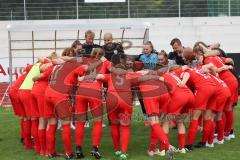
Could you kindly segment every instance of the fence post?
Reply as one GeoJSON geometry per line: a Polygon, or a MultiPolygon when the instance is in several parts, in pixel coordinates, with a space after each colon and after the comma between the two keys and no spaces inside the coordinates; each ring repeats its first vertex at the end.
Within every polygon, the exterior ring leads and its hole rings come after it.
{"type": "Polygon", "coordinates": [[[56,19],[60,20],[59,19],[59,10],[57,10],[56,19]]]}
{"type": "Polygon", "coordinates": [[[180,18],[181,16],[181,0],[178,0],[178,14],[180,18]]]}
{"type": "Polygon", "coordinates": [[[13,16],[12,9],[10,13],[11,21],[13,20],[13,16]]]}
{"type": "Polygon", "coordinates": [[[26,1],[24,0],[24,20],[27,20],[26,7],[26,1]]]}
{"type": "Polygon", "coordinates": [[[228,0],[228,13],[229,11],[228,16],[231,16],[231,0],[228,0]]]}
{"type": "Polygon", "coordinates": [[[105,14],[104,12],[105,16],[103,17],[107,18],[107,9],[105,7],[105,14]]]}
{"type": "Polygon", "coordinates": [[[137,19],[139,16],[139,9],[137,7],[137,19]]]}
{"type": "Polygon", "coordinates": [[[77,16],[76,14],[77,18],[77,20],[79,16],[78,13],[78,0],[76,0],[76,10],[77,16]]]}
{"type": "Polygon", "coordinates": [[[128,18],[131,18],[131,16],[130,13],[131,15],[130,10],[130,0],[128,0],[128,18]]]}

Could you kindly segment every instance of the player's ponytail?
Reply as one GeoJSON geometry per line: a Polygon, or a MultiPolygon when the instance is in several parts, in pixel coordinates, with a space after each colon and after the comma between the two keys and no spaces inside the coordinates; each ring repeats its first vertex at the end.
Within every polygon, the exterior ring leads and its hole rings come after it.
{"type": "Polygon", "coordinates": [[[100,58],[105,55],[105,53],[103,49],[101,48],[94,48],[91,53],[91,57],[95,57],[100,58]]]}
{"type": "Polygon", "coordinates": [[[47,58],[51,59],[49,60],[56,59],[58,56],[56,52],[55,52],[54,52],[50,53],[50,54],[47,58]]]}

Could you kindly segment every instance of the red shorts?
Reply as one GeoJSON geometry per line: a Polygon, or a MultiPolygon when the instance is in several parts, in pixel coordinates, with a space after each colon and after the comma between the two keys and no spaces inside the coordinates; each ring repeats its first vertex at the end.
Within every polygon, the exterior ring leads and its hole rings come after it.
{"type": "Polygon", "coordinates": [[[79,87],[76,93],[76,104],[75,111],[76,117],[78,121],[85,121],[86,119],[86,114],[88,111],[88,107],[89,107],[92,117],[92,118],[96,118],[101,117],[103,116],[102,97],[102,93],[100,88],[99,87],[93,88],[88,88],[90,89],[83,87],[79,87]]]}
{"type": "Polygon", "coordinates": [[[238,81],[235,77],[234,79],[232,78],[225,78],[227,79],[222,79],[227,85],[228,86],[231,93],[231,97],[230,101],[232,107],[233,104],[237,104],[238,102],[238,81]]]}
{"type": "Polygon", "coordinates": [[[44,95],[41,95],[32,93],[32,104],[33,106],[37,106],[38,114],[39,117],[44,117],[44,95]]]}
{"type": "Polygon", "coordinates": [[[111,123],[125,125],[127,126],[130,125],[132,112],[133,111],[132,102],[132,96],[131,92],[123,94],[120,94],[120,95],[125,97],[122,97],[121,98],[118,93],[114,92],[108,92],[106,100],[106,104],[108,116],[111,122],[111,123]]]}
{"type": "Polygon", "coordinates": [[[24,107],[20,101],[19,98],[18,93],[18,89],[11,88],[9,92],[9,94],[12,104],[15,115],[19,116],[20,117],[24,117],[25,115],[24,107]]]}
{"type": "Polygon", "coordinates": [[[176,89],[172,95],[171,94],[171,99],[168,105],[167,109],[167,113],[170,114],[178,114],[189,113],[189,111],[194,105],[194,96],[192,92],[187,88],[182,88],[176,87],[176,89]]]}
{"type": "Polygon", "coordinates": [[[218,112],[222,112],[224,110],[229,109],[231,100],[231,95],[230,91],[228,87],[219,86],[217,90],[218,90],[216,97],[216,110],[214,111],[218,112]]]}
{"type": "Polygon", "coordinates": [[[150,115],[155,115],[155,114],[159,115],[161,113],[167,113],[167,107],[169,103],[170,99],[170,95],[167,93],[156,97],[143,98],[144,106],[147,114],[150,115]]]}
{"type": "Polygon", "coordinates": [[[58,92],[57,92],[50,87],[47,87],[46,92],[45,90],[44,105],[44,117],[47,118],[54,118],[52,117],[62,118],[71,116],[72,113],[70,104],[68,103],[68,99],[69,99],[67,94],[62,94],[58,92]]]}
{"type": "Polygon", "coordinates": [[[193,108],[193,110],[207,110],[207,109],[211,110],[215,110],[216,108],[216,96],[215,98],[216,92],[216,86],[215,86],[207,85],[209,86],[204,86],[200,87],[196,90],[195,91],[194,96],[195,94],[195,104],[193,108]]]}
{"type": "Polygon", "coordinates": [[[101,99],[89,97],[77,96],[76,99],[76,103],[75,114],[79,117],[77,118],[81,118],[78,120],[85,121],[85,118],[84,118],[88,110],[88,106],[89,108],[93,118],[103,117],[101,116],[103,116],[103,112],[102,101],[101,99]]]}
{"type": "Polygon", "coordinates": [[[25,115],[27,117],[31,117],[32,115],[32,111],[31,113],[32,106],[31,108],[32,104],[32,99],[31,90],[19,90],[18,93],[20,102],[22,105],[24,109],[25,115]]]}

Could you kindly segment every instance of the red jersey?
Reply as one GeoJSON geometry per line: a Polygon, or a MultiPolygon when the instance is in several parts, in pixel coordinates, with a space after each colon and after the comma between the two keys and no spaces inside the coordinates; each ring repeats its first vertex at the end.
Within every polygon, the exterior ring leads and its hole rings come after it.
{"type": "Polygon", "coordinates": [[[215,76],[210,74],[213,80],[219,85],[220,85],[225,88],[227,87],[227,85],[224,81],[219,78],[215,76]]]}
{"type": "Polygon", "coordinates": [[[11,88],[17,90],[18,90],[25,79],[25,78],[27,75],[27,73],[25,73],[19,77],[18,76],[18,80],[17,78],[16,81],[12,84],[11,88]]]}
{"type": "Polygon", "coordinates": [[[172,86],[166,83],[159,80],[150,80],[141,82],[140,81],[139,88],[143,97],[144,98],[157,97],[167,93],[171,92],[172,88],[172,86]]]}
{"type": "MultiPolygon", "coordinates": [[[[74,72],[75,77],[80,76],[88,75],[93,73],[98,74],[105,74],[109,69],[110,71],[111,63],[112,62],[106,61],[104,62],[99,65],[91,72],[85,72],[84,68],[82,67],[77,68],[74,72]]],[[[79,86],[85,88],[93,88],[98,90],[102,90],[102,82],[98,80],[95,80],[91,82],[85,81],[79,82],[79,86]]]]}
{"type": "MultiPolygon", "coordinates": [[[[226,64],[225,63],[226,58],[222,57],[221,58],[217,56],[215,57],[209,57],[205,58],[204,63],[206,64],[213,63],[217,68],[221,68],[222,67],[226,64]]],[[[225,70],[219,73],[219,77],[224,80],[225,79],[234,77],[235,79],[235,77],[231,71],[229,70],[225,70]]]]}
{"type": "Polygon", "coordinates": [[[48,81],[54,67],[54,65],[51,66],[46,69],[47,70],[41,71],[41,73],[43,76],[41,79],[35,82],[33,87],[32,89],[32,93],[35,94],[40,95],[44,95],[44,93],[48,85],[48,81]]]}
{"type": "MultiPolygon", "coordinates": [[[[212,85],[216,86],[216,84],[212,78],[211,78],[209,74],[201,73],[200,71],[202,67],[203,66],[199,66],[192,69],[193,68],[190,68],[186,69],[185,72],[189,73],[190,76],[188,81],[187,82],[187,86],[190,86],[188,87],[196,89],[204,85],[212,85]]],[[[182,77],[184,73],[182,70],[183,69],[179,69],[174,71],[179,77],[182,77]]]]}
{"type": "Polygon", "coordinates": [[[25,68],[26,72],[27,73],[25,73],[16,79],[16,81],[12,84],[11,88],[14,89],[18,90],[25,79],[28,73],[31,69],[33,65],[27,65],[25,68]]]}
{"type": "MultiPolygon", "coordinates": [[[[177,84],[182,80],[174,73],[176,72],[167,72],[169,73],[165,73],[163,76],[165,81],[171,84],[173,88],[172,91],[173,93],[176,88],[177,86],[178,88],[177,84]]],[[[188,88],[185,84],[184,88],[188,88]]]]}
{"type": "Polygon", "coordinates": [[[137,83],[138,79],[138,77],[142,74],[136,73],[129,73],[125,75],[108,74],[105,74],[104,77],[104,82],[105,80],[108,84],[108,91],[111,92],[131,92],[131,86],[137,83]]]}

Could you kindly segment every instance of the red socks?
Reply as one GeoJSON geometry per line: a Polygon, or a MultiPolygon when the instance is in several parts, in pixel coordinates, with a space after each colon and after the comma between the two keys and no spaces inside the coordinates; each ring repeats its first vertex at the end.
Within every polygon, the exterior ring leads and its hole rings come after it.
{"type": "Polygon", "coordinates": [[[202,142],[207,142],[210,135],[212,124],[213,123],[212,120],[204,120],[203,129],[202,138],[202,142]]]}
{"type": "Polygon", "coordinates": [[[94,125],[92,131],[92,143],[93,143],[92,145],[96,147],[98,147],[100,144],[101,139],[102,135],[102,121],[97,121],[93,123],[95,124],[94,125]]]}
{"type": "MultiPolygon", "coordinates": [[[[167,145],[163,142],[161,140],[160,143],[159,149],[162,150],[168,149],[167,145]]],[[[168,134],[164,132],[165,136],[168,137],[168,134]]]]}
{"type": "MultiPolygon", "coordinates": [[[[92,140],[93,146],[98,147],[100,145],[100,141],[102,136],[102,122],[94,122],[94,125],[92,131],[92,140]]],[[[84,137],[84,126],[85,122],[81,122],[81,121],[79,122],[75,122],[76,129],[75,127],[76,144],[78,146],[82,146],[82,142],[84,137]]]]}
{"type": "Polygon", "coordinates": [[[45,154],[46,148],[46,129],[39,129],[38,131],[38,135],[40,146],[40,154],[45,154]]]}
{"type": "Polygon", "coordinates": [[[130,138],[130,127],[128,126],[121,126],[121,139],[122,149],[122,153],[126,153],[128,146],[130,138]]]}
{"type": "Polygon", "coordinates": [[[222,119],[224,128],[225,130],[226,122],[226,115],[224,111],[222,114],[222,119]]]}
{"type": "Polygon", "coordinates": [[[65,151],[66,154],[70,155],[72,152],[72,142],[71,133],[71,129],[70,124],[66,124],[62,125],[62,140],[64,145],[65,151]]]}
{"type": "Polygon", "coordinates": [[[24,128],[23,127],[24,119],[22,118],[20,122],[21,128],[20,135],[22,139],[24,136],[24,128]]]}
{"type": "Polygon", "coordinates": [[[149,151],[154,151],[154,150],[156,147],[156,145],[158,141],[158,139],[154,133],[153,129],[151,127],[150,134],[150,142],[149,151]]]}
{"type": "Polygon", "coordinates": [[[185,147],[185,143],[186,135],[185,133],[182,134],[178,133],[178,139],[179,143],[178,144],[179,148],[184,148],[185,147]]]}
{"type": "Polygon", "coordinates": [[[225,112],[226,118],[225,132],[226,136],[229,136],[232,128],[233,126],[233,122],[234,118],[233,111],[227,111],[229,112],[225,112]]]}
{"type": "Polygon", "coordinates": [[[116,151],[119,151],[120,149],[120,126],[115,124],[111,124],[111,133],[114,147],[116,151]]]}
{"type": "Polygon", "coordinates": [[[47,154],[51,154],[55,153],[55,149],[56,133],[57,125],[55,124],[51,125],[49,125],[49,127],[46,133],[46,140],[47,154]]]}
{"type": "Polygon", "coordinates": [[[127,151],[128,146],[130,138],[130,127],[128,126],[122,126],[115,124],[111,124],[111,131],[114,147],[116,151],[120,151],[120,136],[121,138],[121,142],[122,146],[121,149],[122,153],[126,153],[127,151]],[[121,128],[121,132],[120,131],[121,128]],[[120,135],[121,134],[121,137],[120,135]]]}
{"type": "Polygon", "coordinates": [[[157,124],[153,124],[152,127],[153,130],[155,135],[156,135],[160,142],[161,143],[165,144],[166,149],[170,148],[169,147],[169,143],[168,139],[160,125],[156,123],[157,124]]]}
{"type": "Polygon", "coordinates": [[[31,149],[32,148],[31,135],[31,120],[24,120],[23,124],[24,132],[24,137],[25,145],[25,149],[31,149]]]}
{"type": "Polygon", "coordinates": [[[208,144],[213,144],[214,137],[215,127],[214,123],[212,120],[210,131],[208,140],[208,144]]]}
{"type": "Polygon", "coordinates": [[[225,128],[223,121],[224,120],[218,120],[220,121],[216,121],[216,126],[218,134],[217,140],[218,139],[219,141],[223,140],[224,132],[224,126],[225,128]]]}
{"type": "Polygon", "coordinates": [[[190,145],[192,145],[193,144],[198,131],[198,120],[191,120],[189,127],[188,136],[188,140],[187,144],[190,145]]]}
{"type": "Polygon", "coordinates": [[[203,119],[202,115],[201,115],[198,120],[198,125],[199,127],[203,127],[203,119]]]}
{"type": "Polygon", "coordinates": [[[40,147],[38,135],[38,130],[39,120],[37,119],[35,120],[31,120],[31,133],[34,140],[34,148],[37,153],[40,153],[40,147]]]}
{"type": "Polygon", "coordinates": [[[84,128],[85,122],[79,121],[81,122],[76,121],[75,124],[76,128],[75,129],[76,145],[77,146],[82,146],[82,143],[84,135],[84,128]]]}

